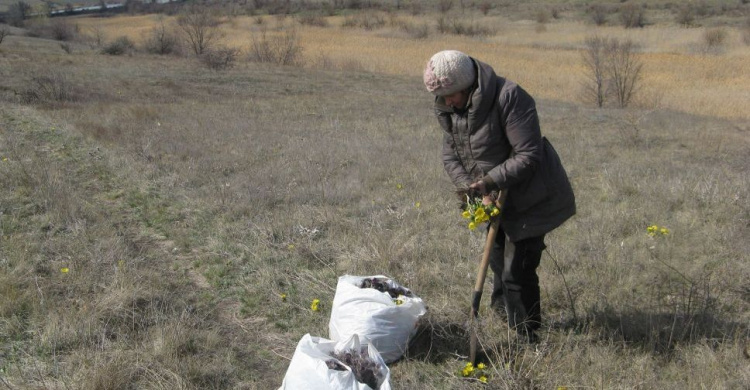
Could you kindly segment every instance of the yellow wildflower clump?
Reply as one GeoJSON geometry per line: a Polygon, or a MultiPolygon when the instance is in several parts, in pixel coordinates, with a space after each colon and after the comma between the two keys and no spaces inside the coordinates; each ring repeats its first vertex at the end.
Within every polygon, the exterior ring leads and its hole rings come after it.
{"type": "Polygon", "coordinates": [[[311,304],[311,310],[315,312],[319,311],[319,308],[320,300],[316,298],[316,299],[313,300],[311,304]]]}
{"type": "Polygon", "coordinates": [[[481,224],[490,221],[492,217],[496,217],[500,214],[500,210],[494,203],[486,204],[482,203],[482,198],[476,198],[472,199],[467,196],[467,199],[465,209],[462,213],[462,218],[469,220],[468,224],[468,228],[473,231],[481,224]]]}
{"type": "Polygon", "coordinates": [[[476,379],[481,382],[486,384],[488,380],[488,376],[486,372],[487,367],[484,363],[480,363],[475,366],[470,362],[467,362],[461,371],[462,377],[476,379]]]}
{"type": "Polygon", "coordinates": [[[660,227],[656,225],[652,225],[647,227],[647,232],[650,237],[655,237],[658,235],[665,236],[669,235],[670,231],[668,228],[664,227],[660,227]]]}

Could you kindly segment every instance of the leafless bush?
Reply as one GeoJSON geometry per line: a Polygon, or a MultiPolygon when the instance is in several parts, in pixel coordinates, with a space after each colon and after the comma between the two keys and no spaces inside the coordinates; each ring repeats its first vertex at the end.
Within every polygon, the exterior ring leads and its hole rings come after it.
{"type": "Polygon", "coordinates": [[[130,52],[134,49],[135,45],[128,37],[124,36],[120,36],[110,43],[104,46],[101,50],[101,54],[116,55],[121,55],[126,54],[130,52]]]}
{"type": "Polygon", "coordinates": [[[607,93],[607,84],[605,68],[605,50],[608,39],[596,36],[586,38],[585,45],[585,49],[583,53],[583,60],[586,73],[586,82],[584,85],[584,100],[589,101],[594,101],[598,107],[603,107],[607,93]]]}
{"type": "Polygon", "coordinates": [[[619,107],[623,108],[628,106],[637,91],[641,78],[642,64],[635,52],[635,44],[628,40],[622,41],[615,38],[610,39],[594,36],[586,39],[583,55],[583,61],[586,74],[586,81],[583,86],[584,100],[589,101],[594,101],[598,107],[603,107],[608,97],[613,96],[619,107]]]}
{"type": "Polygon", "coordinates": [[[303,61],[302,54],[303,50],[300,44],[297,31],[293,29],[288,29],[282,34],[269,37],[265,29],[258,36],[254,37],[250,55],[250,61],[283,65],[301,66],[303,61]]]}
{"type": "Polygon", "coordinates": [[[437,21],[437,29],[439,33],[447,34],[473,36],[490,35],[490,30],[488,29],[469,22],[464,22],[458,19],[449,20],[444,16],[440,16],[437,21]]]}
{"type": "Polygon", "coordinates": [[[0,44],[2,44],[2,43],[5,38],[5,37],[10,35],[10,31],[8,27],[4,26],[3,26],[1,27],[0,28],[0,44]]]}
{"type": "Polygon", "coordinates": [[[235,48],[223,47],[216,47],[205,51],[203,55],[200,57],[202,62],[210,69],[215,70],[225,70],[234,67],[237,58],[239,54],[239,50],[235,48]]]}
{"type": "Polygon", "coordinates": [[[606,24],[607,20],[607,9],[604,5],[600,4],[594,4],[589,7],[588,12],[591,18],[596,25],[600,26],[606,24]]]}
{"type": "Polygon", "coordinates": [[[618,105],[622,108],[627,107],[635,94],[641,79],[641,73],[643,65],[635,52],[636,45],[633,42],[628,40],[622,41],[612,38],[606,46],[606,68],[611,90],[615,97],[618,105]]]}
{"type": "Polygon", "coordinates": [[[179,42],[177,34],[168,28],[162,20],[159,25],[151,29],[146,38],[144,44],[145,50],[150,53],[163,55],[172,54],[178,51],[179,47],[179,42]]]}
{"type": "Polygon", "coordinates": [[[25,21],[28,17],[31,12],[31,6],[24,1],[19,1],[11,4],[8,8],[6,15],[6,19],[9,24],[16,27],[24,27],[25,21]]]}
{"type": "Polygon", "coordinates": [[[309,14],[307,15],[298,16],[297,20],[301,25],[305,25],[319,27],[328,27],[329,25],[328,20],[324,18],[324,17],[320,15],[309,14]]]}
{"type": "Polygon", "coordinates": [[[27,86],[17,93],[22,103],[29,104],[57,102],[69,102],[75,100],[74,86],[63,73],[51,71],[47,74],[33,77],[27,86]]]}
{"type": "Polygon", "coordinates": [[[103,30],[100,26],[92,26],[88,31],[84,33],[84,38],[89,44],[92,49],[97,49],[101,48],[105,40],[105,36],[103,30]]]}
{"type": "Polygon", "coordinates": [[[549,22],[550,17],[550,13],[545,9],[542,8],[537,10],[535,15],[535,19],[538,24],[544,24],[549,22]]]}
{"type": "Polygon", "coordinates": [[[72,47],[67,43],[60,43],[60,48],[68,54],[72,54],[72,47]]]}
{"type": "Polygon", "coordinates": [[[695,24],[696,14],[694,7],[689,4],[685,4],[678,9],[676,16],[675,21],[679,24],[686,27],[690,27],[695,24]]]}
{"type": "Polygon", "coordinates": [[[444,14],[451,10],[453,6],[453,0],[439,0],[437,6],[437,8],[439,12],[444,14]]]}
{"type": "Polygon", "coordinates": [[[199,7],[191,7],[189,10],[178,17],[177,21],[185,36],[188,43],[196,55],[202,55],[214,42],[220,38],[220,33],[218,29],[218,20],[211,14],[207,8],[199,7]]]}
{"type": "Polygon", "coordinates": [[[362,28],[368,30],[372,30],[384,27],[386,24],[386,18],[382,15],[378,13],[370,12],[366,12],[346,17],[342,26],[351,28],[356,27],[362,28]]]}
{"type": "Polygon", "coordinates": [[[408,34],[411,38],[416,39],[426,39],[429,35],[430,30],[429,25],[425,23],[419,24],[407,23],[401,24],[401,29],[408,34]]]}
{"type": "Polygon", "coordinates": [[[645,9],[642,5],[634,3],[625,3],[620,8],[620,19],[624,27],[629,28],[641,28],[645,26],[645,9]]]}
{"type": "Polygon", "coordinates": [[[77,25],[69,23],[66,19],[53,19],[49,26],[51,38],[61,41],[66,41],[73,40],[78,34],[78,29],[77,25]]]}
{"type": "Polygon", "coordinates": [[[417,1],[414,1],[410,3],[409,8],[410,13],[415,16],[417,15],[421,15],[423,12],[423,7],[421,3],[417,1]]]}
{"type": "Polygon", "coordinates": [[[492,4],[488,1],[484,0],[478,4],[478,8],[481,13],[486,16],[492,8],[492,4]]]}
{"type": "Polygon", "coordinates": [[[704,43],[706,52],[711,53],[718,54],[723,50],[727,37],[727,33],[725,29],[721,28],[712,28],[704,31],[703,36],[704,43]]]}

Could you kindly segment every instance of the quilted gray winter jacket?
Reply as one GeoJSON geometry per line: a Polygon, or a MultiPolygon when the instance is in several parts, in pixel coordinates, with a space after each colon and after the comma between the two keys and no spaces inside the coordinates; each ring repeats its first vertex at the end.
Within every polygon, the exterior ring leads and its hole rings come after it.
{"type": "Polygon", "coordinates": [[[446,105],[443,97],[437,97],[435,103],[435,113],[444,132],[443,160],[446,171],[457,188],[464,189],[477,180],[484,180],[490,189],[508,190],[508,197],[502,211],[501,226],[512,242],[548,233],[575,214],[576,210],[574,195],[566,173],[554,148],[541,134],[535,103],[532,97],[518,85],[497,75],[489,65],[473,59],[477,70],[477,79],[465,110],[456,110],[446,105]]]}

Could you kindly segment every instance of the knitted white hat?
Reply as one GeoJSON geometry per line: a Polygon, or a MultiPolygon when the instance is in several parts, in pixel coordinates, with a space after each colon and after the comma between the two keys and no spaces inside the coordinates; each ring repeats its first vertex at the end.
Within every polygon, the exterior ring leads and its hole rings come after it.
{"type": "Polygon", "coordinates": [[[446,50],[437,53],[430,59],[426,66],[423,77],[424,83],[428,91],[438,96],[445,96],[469,88],[474,82],[476,75],[476,71],[472,59],[464,53],[454,50],[446,50]]]}

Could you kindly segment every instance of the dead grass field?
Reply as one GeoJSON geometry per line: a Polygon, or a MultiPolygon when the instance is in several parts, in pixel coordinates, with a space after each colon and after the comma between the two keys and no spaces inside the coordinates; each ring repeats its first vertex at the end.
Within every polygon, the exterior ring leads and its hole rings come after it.
{"type": "MultiPolygon", "coordinates": [[[[581,59],[583,42],[587,36],[598,35],[632,40],[639,45],[644,66],[642,89],[637,103],[643,107],[654,107],[681,111],[689,113],[735,119],[747,119],[749,97],[747,93],[750,82],[750,47],[742,43],[741,30],[729,28],[723,53],[719,55],[704,54],[703,43],[704,28],[687,29],[674,26],[653,26],[643,29],[624,29],[620,27],[597,27],[579,22],[548,23],[543,32],[536,32],[536,23],[529,21],[511,21],[505,18],[478,18],[474,22],[496,31],[495,35],[481,38],[432,34],[427,39],[417,40],[411,39],[397,28],[387,26],[373,31],[340,27],[344,17],[329,18],[331,27],[323,28],[297,25],[306,65],[311,66],[333,63],[342,68],[397,75],[419,76],[426,60],[435,52],[447,48],[461,50],[495,65],[498,72],[521,83],[536,96],[575,103],[579,100],[584,71],[581,59]]],[[[139,41],[157,22],[155,15],[104,19],[81,19],[78,23],[84,30],[98,27],[110,38],[123,35],[139,41]]],[[[257,17],[236,17],[222,25],[226,44],[247,51],[261,28],[257,23],[257,17]]],[[[266,16],[263,28],[274,30],[290,28],[296,24],[292,18],[280,19],[266,16]]],[[[398,16],[397,21],[414,24],[434,24],[434,17],[398,16]]],[[[378,16],[386,20],[390,17],[383,13],[378,16]]]]}
{"type": "MultiPolygon", "coordinates": [[[[570,48],[542,52],[528,44],[455,40],[500,69],[514,64],[486,47],[500,47],[530,61],[511,72],[537,96],[543,131],[561,154],[577,195],[579,215],[549,236],[540,271],[545,326],[539,346],[520,345],[483,301],[480,338],[490,369],[488,386],[459,377],[468,351],[465,327],[483,235],[465,229],[439,158],[440,133],[418,73],[425,56],[438,47],[438,39],[409,44],[402,38],[335,28],[301,29],[306,57],[314,51],[308,37],[337,35],[353,51],[358,40],[383,51],[357,51],[363,68],[320,70],[310,56],[305,69],[243,62],[224,73],[207,70],[193,58],[144,55],[106,56],[77,43],[69,55],[54,41],[11,35],[0,47],[0,305],[0,385],[10,389],[271,389],[279,386],[298,340],[306,333],[325,337],[337,276],[387,274],[418,293],[430,309],[406,357],[390,366],[395,389],[525,389],[586,388],[735,389],[750,381],[748,350],[750,307],[749,276],[750,160],[747,115],[733,110],[708,113],[668,105],[667,92],[658,106],[625,110],[589,108],[550,88],[575,82],[543,70],[570,67],[534,64],[536,58],[578,56],[570,48]],[[46,74],[68,89],[68,99],[21,104],[17,95],[46,74]],[[653,224],[670,228],[669,236],[649,237],[645,228],[653,224]],[[310,311],[310,301],[321,299],[321,312],[310,311]]],[[[693,73],[699,61],[715,61],[719,83],[726,83],[725,105],[733,105],[742,91],[730,87],[732,77],[747,85],[747,72],[735,75],[725,63],[742,51],[714,58],[681,53],[653,53],[671,68],[693,73]]],[[[342,48],[330,48],[334,61],[345,61],[342,48]]],[[[237,19],[237,31],[252,28],[250,19],[237,19]]]]}

